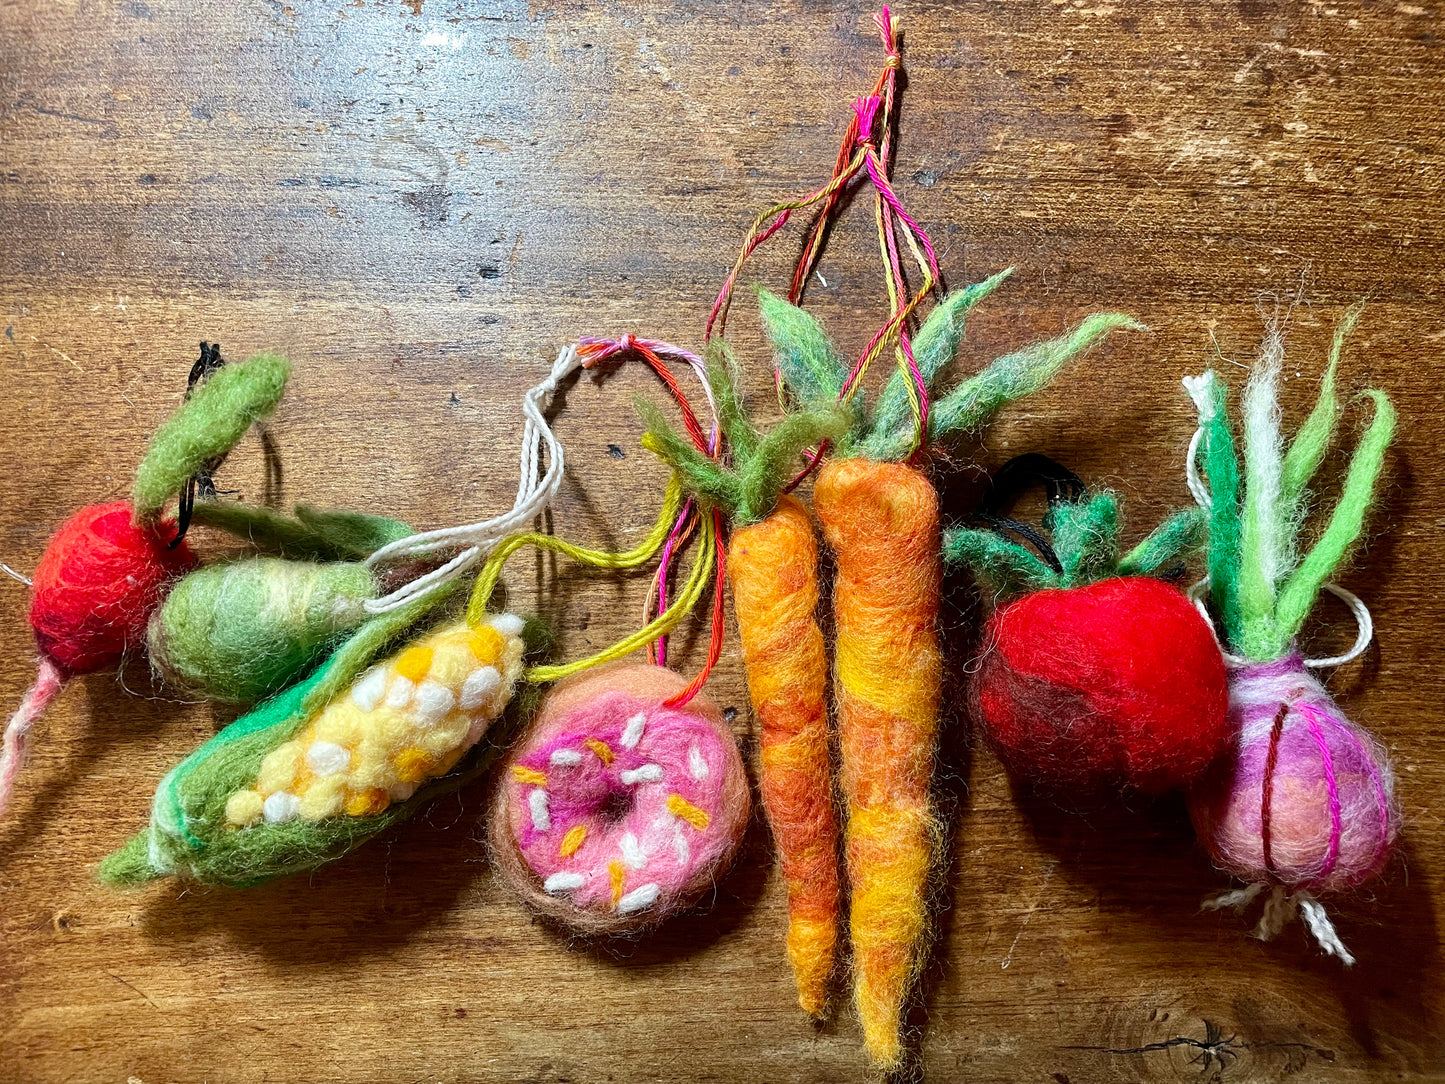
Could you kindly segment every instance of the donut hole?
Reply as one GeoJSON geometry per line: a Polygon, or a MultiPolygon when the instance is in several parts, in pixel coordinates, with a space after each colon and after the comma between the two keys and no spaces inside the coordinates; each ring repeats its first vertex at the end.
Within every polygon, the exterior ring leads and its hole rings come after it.
{"type": "Polygon", "coordinates": [[[632,811],[633,805],[633,794],[627,789],[616,789],[608,792],[597,811],[597,816],[600,821],[609,828],[622,823],[632,811]]]}

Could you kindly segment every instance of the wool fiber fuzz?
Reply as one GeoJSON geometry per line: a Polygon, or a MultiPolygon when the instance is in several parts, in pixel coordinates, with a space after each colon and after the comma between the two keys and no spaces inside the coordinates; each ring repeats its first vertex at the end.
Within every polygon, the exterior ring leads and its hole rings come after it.
{"type": "Polygon", "coordinates": [[[144,643],[146,623],[172,580],[194,566],[195,559],[186,543],[171,547],[177,528],[172,520],[140,527],[133,522],[129,504],[115,502],[85,507],[64,522],[51,539],[33,574],[29,618],[40,655],[39,676],[6,726],[0,753],[0,816],[9,805],[15,780],[26,753],[29,731],[70,676],[113,668],[132,649],[144,643]]]}
{"type": "MultiPolygon", "coordinates": [[[[792,413],[765,434],[753,427],[738,396],[733,363],[724,346],[715,342],[709,351],[709,375],[730,454],[728,463],[709,458],[667,424],[659,411],[644,402],[638,405],[649,427],[645,442],[672,463],[691,492],[725,511],[734,527],[727,562],[753,710],[760,726],[759,785],[790,898],[786,943],[803,1010],[815,1017],[825,1013],[838,933],[840,881],[837,823],[827,722],[827,656],[815,615],[818,599],[816,540],[809,515],[799,500],[782,494],[804,448],[844,434],[853,421],[852,412],[825,399],[822,406],[792,413]]],[[[794,344],[811,355],[793,359],[836,395],[839,364],[820,337],[794,344]]],[[[779,302],[783,317],[811,321],[803,312],[779,302]]]]}
{"type": "Polygon", "coordinates": [[[1283,440],[1277,399],[1284,347],[1279,322],[1272,320],[1244,395],[1244,490],[1241,494],[1234,435],[1226,413],[1226,385],[1213,371],[1184,381],[1200,415],[1188,470],[1191,488],[1209,516],[1210,600],[1229,654],[1232,755],[1191,793],[1191,812],[1201,840],[1222,869],[1251,883],[1246,889],[1226,893],[1212,904],[1244,907],[1266,889],[1270,892],[1257,933],[1266,940],[1297,913],[1325,951],[1353,963],[1316,894],[1353,888],[1377,874],[1387,862],[1400,825],[1393,773],[1382,745],[1347,718],[1307,668],[1331,665],[1362,652],[1372,630],[1363,604],[1353,599],[1363,630],[1354,652],[1337,660],[1304,660],[1294,641],[1326,580],[1349,554],[1361,532],[1396,424],[1395,409],[1383,392],[1368,388],[1362,395],[1374,409],[1352,455],[1336,506],[1312,547],[1301,557],[1297,543],[1313,477],[1321,465],[1337,425],[1336,372],[1346,337],[1361,315],[1357,305],[1340,321],[1315,406],[1290,443],[1283,440]],[[1195,475],[1194,451],[1202,452],[1208,486],[1195,475]]]}
{"type": "Polygon", "coordinates": [[[979,516],[990,528],[945,531],[945,562],[968,567],[995,602],[969,693],[974,720],[1016,780],[1066,806],[1076,806],[1114,790],[1160,792],[1190,786],[1225,748],[1228,740],[1226,671],[1211,629],[1183,592],[1155,574],[1203,547],[1206,517],[1196,508],[1174,514],[1127,554],[1120,550],[1121,515],[1118,498],[1108,490],[1091,494],[1076,475],[1043,456],[1025,454],[999,469],[979,516]],[[998,517],[1002,502],[1020,482],[1038,478],[1049,486],[1050,509],[1044,523],[1053,543],[1031,527],[998,517]]]}
{"type": "Polygon", "coordinates": [[[908,465],[852,459],[826,463],[815,486],[814,507],[837,563],[834,604],[836,625],[835,692],[843,766],[841,781],[847,811],[846,850],[852,895],[850,925],[854,954],[854,988],[866,1045],[875,1062],[895,1065],[901,1056],[901,1012],[923,962],[927,914],[928,880],[942,829],[928,799],[937,741],[941,664],[936,625],[941,574],[937,495],[926,477],[908,465]]]}
{"type": "Polygon", "coordinates": [[[1200,777],[1229,741],[1225,666],[1209,628],[1183,593],[1168,583],[1148,577],[1115,577],[1071,590],[1051,589],[1030,593],[994,611],[984,633],[985,648],[970,688],[974,714],[983,723],[993,748],[1012,774],[1064,801],[1109,787],[1155,793],[1183,786],[1200,777]]]}
{"type": "Polygon", "coordinates": [[[583,935],[625,935],[656,924],[697,902],[730,862],[747,826],[750,806],[746,777],[735,741],[713,702],[699,695],[680,708],[664,703],[687,686],[684,678],[667,669],[647,664],[618,663],[560,682],[545,698],[532,725],[505,765],[489,820],[494,865],[505,883],[534,911],[583,935]]]}
{"type": "Polygon", "coordinates": [[[230,450],[254,423],[271,414],[284,391],[290,374],[290,363],[278,355],[262,354],[247,361],[218,368],[204,384],[197,385],[184,405],[157,430],[141,463],[131,496],[137,519],[143,522],[153,521],[193,474],[230,450]]]}
{"type": "Polygon", "coordinates": [[[117,665],[127,650],[144,645],[146,624],[171,580],[194,566],[195,559],[186,543],[170,549],[176,531],[173,522],[139,527],[131,522],[130,507],[123,502],[89,506],[76,513],[56,531],[33,574],[30,620],[40,652],[71,674],[95,672],[117,665]]]}
{"type": "Polygon", "coordinates": [[[827,724],[827,661],[823,637],[814,615],[818,604],[817,549],[810,515],[798,500],[784,496],[769,517],[734,531],[728,552],[734,602],[751,699],[760,724],[760,792],[777,844],[788,893],[789,921],[787,945],[802,1008],[811,1015],[820,1016],[825,1010],[837,936],[839,903],[838,826],[832,795],[832,771],[827,724]]]}
{"type": "Polygon", "coordinates": [[[1379,742],[1342,714],[1322,686],[1305,670],[1297,654],[1282,659],[1239,667],[1233,678],[1230,714],[1238,745],[1235,760],[1222,762],[1214,778],[1201,787],[1192,810],[1197,829],[1223,867],[1245,881],[1287,885],[1315,893],[1353,888],[1377,874],[1387,860],[1399,827],[1393,776],[1379,742]]]}
{"type": "MultiPolygon", "coordinates": [[[[314,868],[337,857],[414,811],[421,803],[455,783],[451,773],[507,707],[522,671],[523,620],[503,613],[476,627],[455,621],[417,638],[352,679],[339,695],[327,692],[354,661],[343,646],[315,676],[279,695],[219,733],[164,777],[155,795],[149,827],[101,864],[101,880],[132,885],[167,875],[239,886],[314,868]]],[[[395,614],[373,620],[396,623],[395,614]]]]}
{"type": "Polygon", "coordinates": [[[377,596],[377,585],[370,570],[358,562],[318,563],[263,556],[213,564],[180,579],[151,619],[147,638],[153,668],[171,685],[226,703],[253,705],[304,676],[346,635],[365,620],[364,601],[377,596]]]}

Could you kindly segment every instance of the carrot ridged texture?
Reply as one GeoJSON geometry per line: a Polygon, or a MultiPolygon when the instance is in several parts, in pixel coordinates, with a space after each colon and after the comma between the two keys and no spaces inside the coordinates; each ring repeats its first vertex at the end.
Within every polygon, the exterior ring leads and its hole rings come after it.
{"type": "Polygon", "coordinates": [[[774,835],[787,888],[789,920],[787,945],[802,1008],[815,1017],[824,1012],[837,939],[839,902],[838,825],[833,799],[827,728],[827,665],[824,639],[815,617],[818,597],[816,540],[808,512],[796,499],[784,495],[772,513],[759,522],[735,530],[730,543],[729,568],[751,700],[760,725],[760,784],[763,803],[774,835]]]}
{"type": "Polygon", "coordinates": [[[891,1067],[900,1059],[902,1010],[921,966],[926,936],[928,880],[941,831],[928,797],[937,741],[941,667],[936,625],[941,575],[938,505],[935,489],[922,473],[904,464],[848,459],[828,463],[817,477],[813,504],[835,558],[836,698],[841,756],[841,783],[847,811],[846,852],[850,883],[855,999],[867,1049],[878,1064],[891,1067]]]}

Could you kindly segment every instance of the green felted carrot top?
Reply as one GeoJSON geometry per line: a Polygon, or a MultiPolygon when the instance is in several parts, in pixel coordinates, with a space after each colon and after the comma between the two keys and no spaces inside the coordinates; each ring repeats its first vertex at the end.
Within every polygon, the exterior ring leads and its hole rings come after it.
{"type": "Polygon", "coordinates": [[[1044,387],[1067,362],[1085,351],[1101,337],[1116,328],[1143,329],[1143,325],[1121,313],[1097,313],[1086,318],[1069,333],[998,358],[980,372],[945,390],[940,387],[943,373],[956,354],[963,337],[969,311],[1001,285],[1012,272],[1012,268],[949,294],[938,303],[910,341],[916,374],[894,370],[871,411],[866,408],[857,381],[812,315],[764,290],[759,293],[764,325],[773,344],[778,371],[799,402],[806,406],[837,400],[854,402],[853,424],[832,443],[839,458],[861,457],[883,462],[907,459],[913,449],[920,409],[919,388],[924,388],[931,401],[927,414],[927,443],[941,444],[980,427],[1001,407],[1044,387]]]}

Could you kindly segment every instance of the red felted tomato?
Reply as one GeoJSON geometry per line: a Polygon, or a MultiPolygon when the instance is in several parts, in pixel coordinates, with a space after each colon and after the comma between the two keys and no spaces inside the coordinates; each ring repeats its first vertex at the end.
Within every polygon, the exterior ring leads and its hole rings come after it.
{"type": "Polygon", "coordinates": [[[1026,456],[1001,468],[979,518],[991,528],[945,531],[945,561],[970,568],[998,606],[987,623],[970,695],[974,718],[1008,769],[1023,781],[1063,799],[1111,788],[1156,793],[1189,785],[1224,751],[1228,741],[1226,667],[1210,626],[1180,589],[1152,574],[1202,545],[1205,522],[1197,509],[1175,514],[1128,554],[1119,553],[1119,503],[1111,492],[1088,493],[1079,478],[1042,456],[1026,456]],[[1038,530],[998,515],[998,493],[1021,480],[1044,479],[1049,489],[1048,541],[1038,530]],[[1003,530],[1021,537],[1028,545],[1004,537],[1003,530]]]}
{"type": "Polygon", "coordinates": [[[1013,773],[1048,789],[1088,791],[1108,784],[1152,793],[1185,786],[1196,778],[1224,747],[1228,739],[1226,669],[1212,632],[1184,594],[1165,582],[1147,577],[1116,577],[1082,587],[1035,591],[995,611],[985,631],[984,653],[971,690],[975,716],[1002,761],[1013,773]]]}

